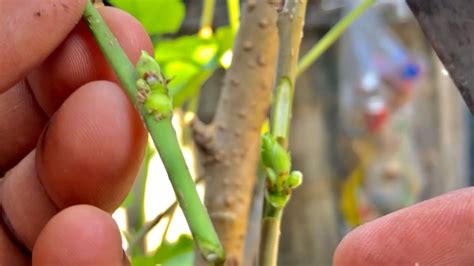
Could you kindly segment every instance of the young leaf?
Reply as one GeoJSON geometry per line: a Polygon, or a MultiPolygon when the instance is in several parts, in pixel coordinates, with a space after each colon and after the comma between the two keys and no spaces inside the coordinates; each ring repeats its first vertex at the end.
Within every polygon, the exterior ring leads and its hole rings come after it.
{"type": "Polygon", "coordinates": [[[140,21],[150,35],[157,34],[173,33],[177,32],[185,16],[185,4],[180,0],[149,0],[145,1],[141,0],[110,0],[111,4],[128,12],[140,21]]]}
{"type": "Polygon", "coordinates": [[[155,56],[157,60],[163,67],[163,71],[166,77],[170,77],[172,80],[169,84],[170,95],[173,97],[173,103],[174,107],[180,106],[186,101],[196,96],[203,83],[207,80],[218,66],[217,61],[219,48],[216,40],[212,38],[208,39],[204,39],[196,35],[184,36],[174,40],[163,40],[158,42],[155,47],[155,56]]]}
{"type": "Polygon", "coordinates": [[[221,56],[227,51],[233,48],[234,41],[235,37],[235,33],[230,26],[223,26],[218,28],[217,28],[215,36],[216,39],[219,44],[219,55],[221,56]]]}
{"type": "Polygon", "coordinates": [[[162,243],[155,253],[154,258],[156,264],[162,264],[170,260],[175,257],[191,252],[192,252],[193,248],[193,241],[191,237],[187,235],[181,235],[176,242],[171,243],[166,241],[162,243]]]}

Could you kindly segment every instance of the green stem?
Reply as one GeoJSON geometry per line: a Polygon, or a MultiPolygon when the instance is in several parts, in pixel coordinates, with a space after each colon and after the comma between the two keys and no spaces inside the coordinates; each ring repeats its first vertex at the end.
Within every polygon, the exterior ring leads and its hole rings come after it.
{"type": "Polygon", "coordinates": [[[87,0],[87,4],[83,14],[83,17],[90,29],[103,54],[109,63],[111,65],[124,89],[133,103],[136,104],[137,98],[137,94],[135,82],[136,82],[136,75],[134,67],[124,52],[113,34],[96,10],[91,2],[87,0]]]}
{"type": "Polygon", "coordinates": [[[204,29],[212,29],[212,25],[214,13],[215,4],[215,0],[204,0],[203,3],[203,8],[201,18],[201,25],[200,23],[201,30],[204,29]]]}
{"type": "Polygon", "coordinates": [[[283,210],[283,208],[276,207],[271,204],[267,201],[266,201],[264,205],[264,211],[263,209],[264,217],[271,218],[281,218],[283,210]]]}
{"type": "Polygon", "coordinates": [[[272,266],[277,265],[278,251],[279,244],[280,230],[281,218],[269,217],[264,217],[262,221],[261,243],[260,247],[259,264],[261,266],[272,266]]]}
{"type": "Polygon", "coordinates": [[[148,179],[149,168],[151,160],[155,154],[155,151],[150,142],[148,142],[147,145],[145,156],[143,164],[140,175],[141,180],[140,183],[139,192],[137,196],[138,198],[139,196],[139,217],[137,225],[140,228],[134,228],[137,230],[142,227],[145,222],[145,195],[147,179],[148,179]]]}
{"type": "Polygon", "coordinates": [[[315,44],[307,54],[303,56],[298,65],[296,75],[299,76],[333,44],[352,23],[368,8],[373,4],[375,0],[364,0],[360,5],[355,8],[333,27],[331,29],[322,39],[315,44]]]}
{"type": "MultiPolygon", "coordinates": [[[[145,192],[146,186],[150,163],[155,153],[155,151],[152,146],[151,142],[148,142],[144,157],[140,171],[133,188],[134,197],[133,204],[127,210],[129,222],[130,225],[133,226],[134,232],[138,232],[145,224],[145,210],[144,206],[145,192]]],[[[144,254],[144,243],[145,242],[141,241],[136,244],[134,249],[131,252],[131,254],[138,255],[144,254]]]]}
{"type": "Polygon", "coordinates": [[[283,210],[279,208],[276,208],[265,202],[264,211],[265,214],[262,220],[262,227],[260,245],[259,266],[272,266],[277,265],[278,249],[279,246],[280,228],[282,212],[283,210]]]}
{"type": "Polygon", "coordinates": [[[149,129],[154,142],[169,176],[173,176],[170,180],[175,190],[178,201],[185,216],[189,217],[188,224],[195,240],[204,256],[209,261],[214,261],[224,256],[222,247],[216,245],[219,241],[206,210],[202,204],[196,190],[195,185],[190,175],[186,164],[178,143],[174,129],[172,126],[170,117],[157,122],[153,115],[145,115],[144,119],[149,129]]]}
{"type": "MultiPolygon", "coordinates": [[[[210,262],[217,264],[221,263],[225,260],[224,251],[208,214],[199,197],[181,151],[174,129],[169,118],[158,121],[152,116],[141,111],[144,120],[167,171],[170,179],[195,241],[205,259],[210,262]]],[[[135,69],[131,63],[115,38],[99,14],[90,1],[88,1],[83,16],[96,40],[100,47],[102,52],[114,70],[116,74],[133,103],[137,104],[136,78],[135,69]]]]}
{"type": "Polygon", "coordinates": [[[239,27],[240,21],[239,22],[240,12],[240,4],[239,0],[227,0],[227,5],[229,20],[230,25],[234,33],[236,33],[239,27]]]}
{"type": "Polygon", "coordinates": [[[280,43],[278,55],[276,95],[272,104],[272,110],[271,131],[273,136],[286,148],[290,124],[294,90],[294,86],[296,78],[296,71],[303,28],[307,2],[308,1],[286,1],[283,10],[287,11],[279,13],[278,26],[280,43]]]}
{"type": "MultiPolygon", "coordinates": [[[[293,101],[294,87],[296,76],[296,69],[306,10],[307,0],[299,1],[286,1],[283,10],[279,15],[277,24],[280,43],[279,44],[277,74],[276,95],[272,103],[271,128],[271,133],[276,140],[285,149],[287,148],[289,131],[291,120],[291,114],[293,101]]],[[[280,233],[280,226],[283,208],[271,204],[269,197],[273,197],[275,192],[268,187],[266,192],[262,222],[259,262],[259,266],[276,266],[277,262],[280,233]]],[[[277,192],[286,191],[288,197],[292,190],[284,187],[284,182],[279,181],[272,185],[277,192]]],[[[274,172],[280,178],[288,179],[288,173],[281,177],[278,171],[274,172]]],[[[280,158],[283,160],[290,160],[290,158],[280,158]]],[[[288,163],[289,167],[291,167],[291,163],[288,163]]]]}
{"type": "Polygon", "coordinates": [[[275,95],[275,99],[273,103],[272,110],[271,129],[271,133],[280,143],[283,147],[287,147],[287,141],[289,132],[291,117],[292,109],[293,87],[291,82],[287,77],[282,77],[277,85],[275,95]]]}
{"type": "MultiPolygon", "coordinates": [[[[130,254],[134,248],[135,247],[141,242],[142,242],[145,237],[163,218],[169,216],[171,220],[171,218],[175,211],[178,205],[178,201],[174,201],[165,211],[159,214],[153,219],[147,223],[142,226],[131,241],[129,241],[129,246],[127,250],[127,254],[130,254]]],[[[200,182],[204,179],[200,178],[199,178],[195,180],[195,184],[201,183],[200,182]]]]}

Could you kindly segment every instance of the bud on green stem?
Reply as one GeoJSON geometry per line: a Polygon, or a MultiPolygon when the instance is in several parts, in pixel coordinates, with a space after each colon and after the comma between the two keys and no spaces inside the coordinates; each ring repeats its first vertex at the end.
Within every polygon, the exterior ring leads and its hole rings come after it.
{"type": "Polygon", "coordinates": [[[108,27],[90,1],[87,2],[83,17],[106,59],[109,62],[130,99],[138,108],[163,162],[180,205],[188,223],[190,230],[203,258],[213,265],[222,265],[225,259],[224,249],[219,240],[210,218],[200,199],[178,143],[175,131],[171,122],[171,98],[168,94],[167,83],[158,64],[147,54],[143,53],[137,65],[138,72],[133,66],[108,27]]]}
{"type": "Polygon", "coordinates": [[[154,114],[156,120],[158,121],[162,119],[171,117],[173,109],[172,99],[168,92],[167,82],[161,71],[161,68],[154,58],[149,55],[143,50],[141,56],[137,63],[136,68],[137,77],[138,103],[141,105],[142,111],[148,114],[154,114]]]}
{"type": "Polygon", "coordinates": [[[267,178],[266,198],[269,204],[270,204],[276,208],[283,208],[286,204],[290,197],[292,189],[300,185],[302,181],[302,173],[298,171],[292,171],[290,174],[291,166],[291,159],[290,155],[272,135],[267,133],[262,136],[261,147],[261,160],[263,164],[267,178]]]}

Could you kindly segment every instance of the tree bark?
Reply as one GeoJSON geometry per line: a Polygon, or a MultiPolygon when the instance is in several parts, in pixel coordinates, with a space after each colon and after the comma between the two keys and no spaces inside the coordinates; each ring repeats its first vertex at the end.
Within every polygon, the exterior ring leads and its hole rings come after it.
{"type": "MultiPolygon", "coordinates": [[[[278,44],[276,25],[277,13],[274,0],[248,0],[244,10],[244,14],[233,50],[233,62],[231,68],[227,71],[223,87],[214,119],[210,125],[206,126],[196,121],[193,126],[195,140],[202,152],[201,157],[203,164],[206,183],[206,191],[205,202],[212,220],[226,251],[226,265],[242,265],[244,250],[244,245],[249,209],[259,156],[259,149],[260,129],[267,115],[275,72],[276,54],[278,44]]],[[[202,264],[199,260],[195,264],[202,264]]]]}

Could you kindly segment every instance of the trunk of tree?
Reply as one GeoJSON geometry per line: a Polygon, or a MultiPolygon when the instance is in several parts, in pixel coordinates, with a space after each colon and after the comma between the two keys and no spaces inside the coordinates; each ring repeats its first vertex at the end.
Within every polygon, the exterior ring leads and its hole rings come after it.
{"type": "MultiPolygon", "coordinates": [[[[231,67],[227,72],[214,119],[210,125],[205,126],[199,122],[194,122],[194,134],[196,142],[202,151],[202,159],[206,184],[206,192],[205,201],[210,215],[225,249],[227,258],[226,265],[242,265],[244,252],[244,242],[247,229],[247,223],[252,192],[254,186],[259,155],[259,143],[261,127],[267,115],[276,65],[277,37],[276,23],[277,13],[274,1],[266,0],[249,0],[243,10],[244,14],[233,50],[233,62],[231,67]]],[[[198,259],[197,264],[203,263],[198,259]]]]}

